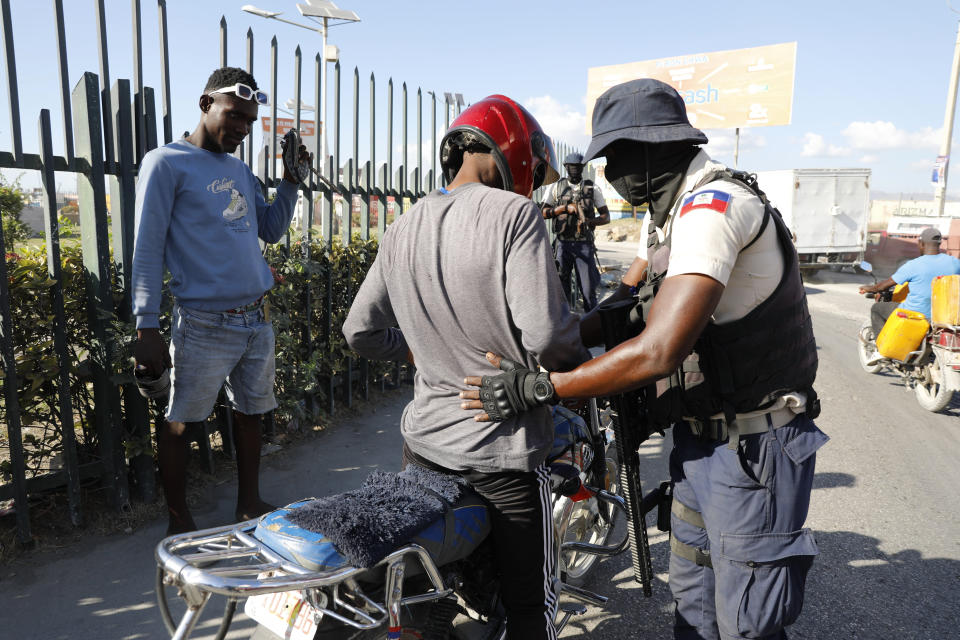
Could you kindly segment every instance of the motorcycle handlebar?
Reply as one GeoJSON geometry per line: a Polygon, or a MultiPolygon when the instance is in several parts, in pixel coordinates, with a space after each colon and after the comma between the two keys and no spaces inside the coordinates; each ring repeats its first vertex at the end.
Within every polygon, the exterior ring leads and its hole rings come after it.
{"type": "Polygon", "coordinates": [[[893,290],[890,288],[879,292],[867,292],[862,295],[870,299],[874,299],[878,301],[883,301],[887,302],[892,301],[893,290]]]}

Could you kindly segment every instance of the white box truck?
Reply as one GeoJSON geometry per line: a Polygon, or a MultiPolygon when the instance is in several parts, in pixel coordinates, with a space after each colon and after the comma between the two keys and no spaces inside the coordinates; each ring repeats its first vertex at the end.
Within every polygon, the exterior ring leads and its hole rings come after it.
{"type": "Polygon", "coordinates": [[[869,169],[852,168],[848,169],[794,169],[757,172],[758,184],[781,213],[789,229],[793,232],[802,270],[815,270],[831,267],[836,269],[857,264],[864,259],[870,208],[869,169]]]}

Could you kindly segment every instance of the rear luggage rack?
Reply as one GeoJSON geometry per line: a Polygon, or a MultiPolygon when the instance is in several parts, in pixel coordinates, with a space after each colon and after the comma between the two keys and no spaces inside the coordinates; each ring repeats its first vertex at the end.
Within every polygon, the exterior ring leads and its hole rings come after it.
{"type": "Polygon", "coordinates": [[[346,565],[329,571],[313,571],[281,556],[252,535],[259,520],[249,520],[242,523],[171,536],[158,543],[155,554],[158,565],[157,592],[163,619],[174,640],[187,640],[212,594],[222,595],[229,599],[217,638],[222,638],[228,628],[238,601],[252,596],[300,590],[304,599],[316,609],[320,618],[329,617],[356,629],[372,629],[389,621],[391,626],[398,626],[400,607],[436,600],[451,595],[454,590],[446,587],[429,553],[420,545],[408,544],[393,552],[369,569],[346,565]],[[402,597],[406,556],[417,558],[433,589],[425,593],[402,597]],[[386,570],[385,602],[377,603],[363,592],[356,579],[360,575],[382,565],[386,570]],[[164,585],[177,587],[188,607],[179,624],[175,626],[166,601],[164,585]]]}

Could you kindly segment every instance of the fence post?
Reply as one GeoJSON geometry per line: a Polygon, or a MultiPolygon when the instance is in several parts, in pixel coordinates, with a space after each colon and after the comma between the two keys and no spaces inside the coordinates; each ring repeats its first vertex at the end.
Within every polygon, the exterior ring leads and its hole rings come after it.
{"type": "MultiPolygon", "coordinates": [[[[246,54],[247,72],[253,75],[254,47],[254,38],[252,28],[248,28],[246,35],[246,54]]],[[[253,152],[253,133],[247,136],[245,144],[246,148],[247,163],[251,170],[253,170],[254,155],[253,152]]],[[[255,128],[260,124],[254,124],[255,128]]]]}
{"type": "Polygon", "coordinates": [[[276,179],[276,157],[277,135],[277,60],[278,52],[276,35],[271,39],[271,94],[272,98],[271,103],[271,118],[269,148],[269,157],[267,160],[267,175],[270,180],[266,181],[267,187],[272,186],[272,182],[276,179]]]}
{"type": "MultiPolygon", "coordinates": [[[[326,63],[321,59],[321,54],[317,53],[315,57],[315,117],[316,123],[314,145],[314,161],[316,170],[321,173],[327,166],[326,149],[322,147],[322,141],[327,137],[323,131],[327,127],[327,123],[320,120],[320,109],[321,102],[324,98],[322,82],[323,78],[322,65],[326,63]]],[[[321,194],[319,201],[319,218],[321,229],[321,235],[324,241],[331,236],[332,231],[327,214],[326,199],[323,195],[326,191],[326,187],[318,181],[314,181],[321,194]]],[[[326,175],[327,180],[332,179],[330,175],[326,175]]],[[[312,238],[312,228],[310,232],[312,238]]]]}
{"type": "Polygon", "coordinates": [[[416,191],[418,195],[423,191],[422,160],[423,145],[422,126],[422,88],[418,87],[417,94],[417,136],[418,140],[417,175],[417,181],[415,185],[416,191]]]}
{"type": "MultiPolygon", "coordinates": [[[[301,128],[301,95],[302,55],[300,46],[298,45],[295,50],[295,76],[294,99],[294,128],[298,135],[302,133],[301,128]]],[[[302,232],[303,226],[304,207],[303,201],[309,192],[305,185],[298,185],[298,192],[300,195],[297,205],[300,209],[296,216],[296,225],[302,232]]],[[[291,257],[291,239],[288,225],[288,230],[286,234],[286,241],[287,257],[291,257]]]]}
{"type": "Polygon", "coordinates": [[[59,231],[56,202],[56,188],[52,147],[52,136],[49,110],[43,109],[40,115],[38,127],[41,155],[41,179],[43,194],[44,224],[48,274],[53,283],[50,289],[53,324],[52,330],[58,370],[57,385],[64,464],[67,480],[67,488],[70,518],[73,525],[78,526],[82,524],[81,501],[79,487],[79,471],[69,374],[71,363],[67,347],[59,231]]]}
{"type": "Polygon", "coordinates": [[[406,200],[409,189],[409,184],[407,181],[407,172],[409,167],[408,160],[408,98],[406,82],[402,82],[402,163],[400,173],[399,187],[400,195],[400,210],[398,215],[402,215],[406,210],[406,200]]]}
{"type": "Polygon", "coordinates": [[[145,153],[158,147],[158,135],[155,102],[155,90],[148,86],[143,88],[143,110],[144,108],[143,121],[145,150],[145,153]]]}
{"type": "Polygon", "coordinates": [[[55,20],[56,26],[61,98],[63,117],[64,145],[67,165],[72,167],[74,160],[74,150],[72,130],[72,118],[70,106],[69,81],[65,31],[62,0],[55,0],[54,5],[55,20]]]}
{"type": "MultiPolygon", "coordinates": [[[[376,89],[375,74],[371,72],[370,77],[369,100],[369,136],[370,142],[369,161],[367,165],[367,180],[364,184],[367,191],[367,235],[363,238],[368,241],[370,237],[370,213],[374,195],[373,193],[377,188],[375,172],[376,168],[376,100],[375,95],[376,89]]],[[[378,192],[376,201],[378,226],[380,218],[385,214],[383,194],[378,192]]],[[[381,236],[378,235],[378,243],[381,236]]]]}
{"type": "MultiPolygon", "coordinates": [[[[326,269],[325,306],[324,347],[328,349],[332,338],[333,326],[333,289],[332,256],[332,226],[333,190],[328,188],[326,192],[326,205],[322,215],[324,220],[324,228],[331,230],[329,234],[324,237],[325,252],[329,267],[326,269]]],[[[334,378],[331,374],[327,380],[328,412],[331,416],[335,410],[335,389],[334,378]]],[[[326,176],[332,181],[336,181],[335,167],[332,156],[327,156],[326,176]]]]}
{"type": "MultiPolygon", "coordinates": [[[[113,107],[110,92],[110,80],[104,0],[96,0],[98,37],[98,43],[101,97],[101,107],[103,113],[109,113],[113,107]]],[[[114,171],[114,149],[112,124],[109,119],[104,119],[103,130],[105,153],[104,159],[106,169],[110,172],[114,171]]]]}
{"type": "Polygon", "coordinates": [[[86,71],[73,91],[74,129],[77,157],[83,161],[83,171],[77,174],[77,179],[83,261],[86,273],[88,304],[88,321],[94,337],[90,358],[93,372],[94,416],[104,468],[103,481],[108,490],[112,504],[117,508],[128,508],[129,496],[121,438],[118,395],[109,378],[109,370],[113,363],[114,346],[108,332],[113,309],[110,275],[107,218],[105,197],[100,106],[97,75],[86,71]]]}
{"type": "Polygon", "coordinates": [[[133,152],[133,130],[129,107],[131,100],[129,79],[118,79],[111,88],[112,103],[110,113],[112,117],[104,117],[105,121],[112,120],[115,137],[113,155],[117,164],[115,174],[110,178],[112,211],[111,217],[115,250],[113,254],[120,286],[123,293],[121,308],[130,308],[130,271],[132,263],[134,232],[134,204],[135,196],[133,152]]]}
{"type": "MultiPolygon", "coordinates": [[[[394,139],[393,134],[394,115],[393,100],[393,82],[391,77],[388,81],[387,110],[387,181],[384,188],[392,192],[394,189],[393,179],[394,175],[393,160],[393,143],[394,139]]],[[[384,205],[386,209],[386,199],[384,205]]],[[[386,212],[384,215],[386,219],[386,212]]]]}
{"type": "Polygon", "coordinates": [[[13,34],[13,28],[9,0],[0,0],[0,26],[2,26],[6,64],[7,88],[8,92],[11,129],[11,135],[14,161],[18,166],[22,166],[23,157],[18,87],[13,34]]]}
{"type": "Polygon", "coordinates": [[[158,16],[161,60],[161,85],[163,109],[163,138],[164,144],[172,143],[172,118],[170,88],[169,59],[168,32],[166,6],[166,0],[158,0],[158,16]]]}
{"type": "MultiPolygon", "coordinates": [[[[111,214],[114,264],[117,272],[118,285],[123,293],[117,313],[120,320],[132,321],[131,296],[131,278],[135,228],[135,199],[133,127],[130,116],[131,93],[129,80],[118,79],[111,89],[112,100],[111,115],[104,117],[104,121],[112,121],[115,144],[113,156],[116,160],[116,171],[109,181],[111,190],[111,214]]],[[[151,443],[149,404],[140,396],[134,384],[125,384],[122,389],[126,432],[143,442],[151,443]]],[[[141,499],[150,503],[155,497],[155,474],[152,454],[142,453],[133,457],[130,462],[134,472],[141,499]]],[[[148,115],[146,127],[148,146],[152,139],[152,92],[146,87],[145,92],[148,115]]]]}
{"type": "Polygon", "coordinates": [[[144,127],[144,116],[142,58],[142,44],[141,11],[140,0],[131,0],[132,25],[134,61],[133,70],[134,74],[133,83],[134,94],[132,107],[133,113],[133,127],[135,139],[135,157],[138,167],[147,151],[144,127]]]}

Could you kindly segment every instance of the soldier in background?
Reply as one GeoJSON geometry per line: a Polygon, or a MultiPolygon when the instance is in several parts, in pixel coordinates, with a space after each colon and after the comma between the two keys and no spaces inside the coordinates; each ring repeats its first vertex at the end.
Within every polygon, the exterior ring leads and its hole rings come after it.
{"type": "Polygon", "coordinates": [[[553,228],[558,244],[556,255],[559,265],[560,277],[572,308],[570,280],[572,272],[576,266],[578,284],[583,300],[584,312],[589,311],[597,305],[596,289],[600,280],[594,243],[594,227],[609,223],[610,217],[602,192],[592,181],[583,179],[583,156],[579,153],[569,153],[564,160],[567,176],[556,183],[549,189],[541,207],[543,219],[553,219],[553,228]]]}

